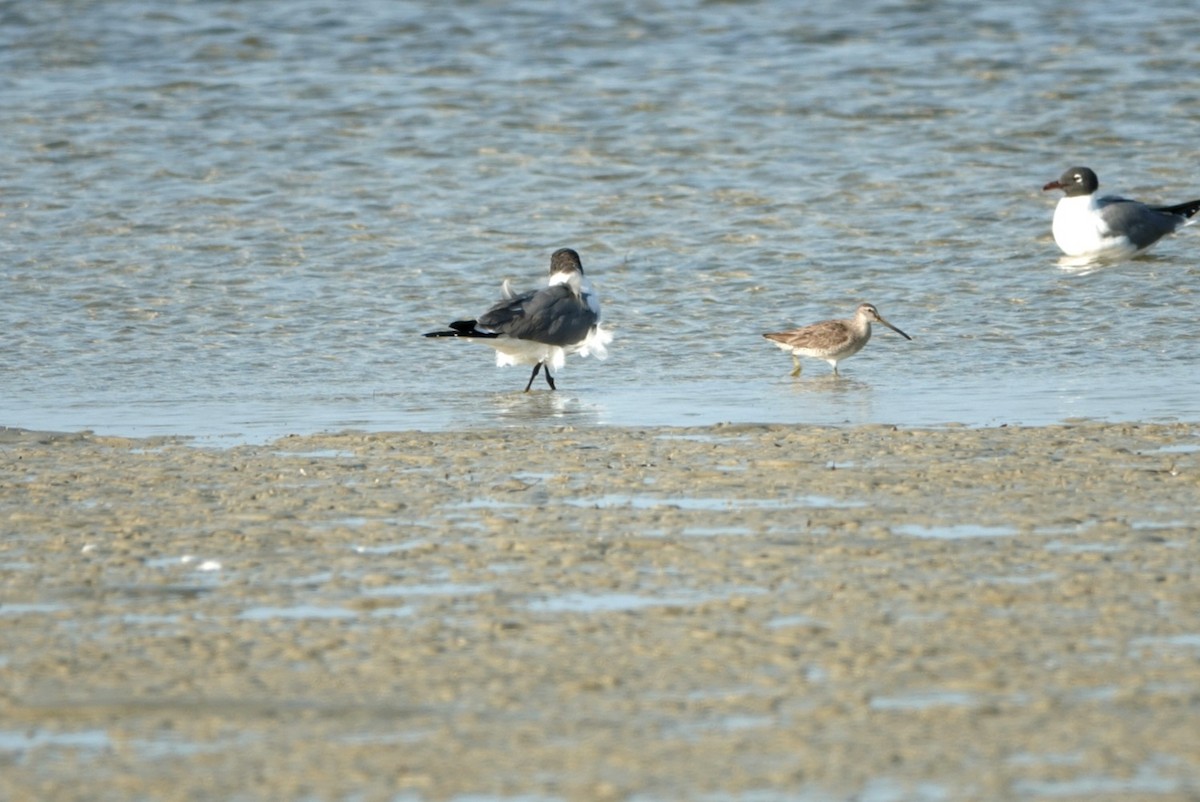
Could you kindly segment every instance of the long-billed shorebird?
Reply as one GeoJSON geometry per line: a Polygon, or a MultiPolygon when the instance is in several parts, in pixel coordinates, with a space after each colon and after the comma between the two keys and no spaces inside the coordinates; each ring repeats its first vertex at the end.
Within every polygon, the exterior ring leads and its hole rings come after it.
{"type": "Polygon", "coordinates": [[[1178,205],[1153,207],[1137,201],[1114,196],[1097,196],[1098,179],[1094,171],[1086,167],[1071,167],[1056,180],[1045,184],[1043,191],[1062,189],[1066,195],[1057,202],[1052,223],[1052,231],[1056,244],[1066,255],[1075,257],[1122,258],[1144,251],[1166,235],[1189,223],[1191,217],[1200,211],[1200,200],[1192,200],[1178,205]]]}
{"type": "Polygon", "coordinates": [[[613,335],[600,327],[600,301],[586,284],[579,255],[573,249],[563,248],[552,254],[549,286],[514,296],[505,280],[502,289],[502,299],[476,319],[456,321],[450,324],[450,330],[430,332],[423,336],[435,338],[449,337],[480,341],[496,350],[496,365],[533,364],[533,370],[525,390],[529,391],[540,370],[544,369],[546,380],[552,390],[557,389],[550,369],[560,370],[569,354],[592,355],[599,359],[607,358],[607,347],[613,335]]]}
{"type": "Polygon", "coordinates": [[[871,338],[871,322],[878,322],[909,340],[913,339],[882,317],[874,305],[862,302],[857,308],[854,318],[829,320],[796,329],[773,333],[762,334],[781,349],[792,353],[794,368],[790,374],[794,377],[800,375],[802,367],[799,356],[823,359],[832,366],[834,375],[838,375],[837,364],[859,352],[871,338]]]}

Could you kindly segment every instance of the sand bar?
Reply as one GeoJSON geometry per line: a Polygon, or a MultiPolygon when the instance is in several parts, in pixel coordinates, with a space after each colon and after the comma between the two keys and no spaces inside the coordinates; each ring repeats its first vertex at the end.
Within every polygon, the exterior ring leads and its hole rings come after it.
{"type": "Polygon", "coordinates": [[[1196,799],[1200,789],[1200,427],[1081,423],[1054,427],[926,430],[745,425],[684,429],[545,428],[445,433],[348,433],[287,438],[267,445],[210,449],[171,439],[141,440],[0,430],[0,799],[180,799],[550,800],[809,799],[1196,799]]]}

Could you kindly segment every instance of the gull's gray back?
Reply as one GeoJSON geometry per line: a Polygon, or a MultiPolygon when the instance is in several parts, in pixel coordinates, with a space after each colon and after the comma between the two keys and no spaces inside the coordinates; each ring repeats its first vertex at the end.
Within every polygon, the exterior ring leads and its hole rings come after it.
{"type": "Polygon", "coordinates": [[[1139,249],[1145,248],[1178,228],[1187,219],[1182,216],[1159,211],[1139,202],[1123,198],[1110,196],[1101,198],[1096,203],[1102,218],[1114,236],[1125,235],[1139,249]]]}
{"type": "Polygon", "coordinates": [[[567,284],[560,284],[537,291],[528,292],[496,304],[478,319],[478,326],[515,338],[563,347],[574,345],[584,340],[593,326],[598,322],[597,315],[588,307],[585,296],[575,295],[567,284]]]}

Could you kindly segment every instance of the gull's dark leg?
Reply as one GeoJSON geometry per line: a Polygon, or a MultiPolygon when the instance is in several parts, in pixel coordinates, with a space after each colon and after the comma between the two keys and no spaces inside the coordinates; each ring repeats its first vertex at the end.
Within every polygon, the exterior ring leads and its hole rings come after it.
{"type": "Polygon", "coordinates": [[[542,362],[537,362],[534,367],[528,383],[525,389],[525,392],[529,392],[531,388],[533,382],[542,367],[542,362]]]}
{"type": "Polygon", "coordinates": [[[548,366],[547,365],[544,372],[546,380],[552,390],[556,390],[555,382],[550,373],[548,366]]]}

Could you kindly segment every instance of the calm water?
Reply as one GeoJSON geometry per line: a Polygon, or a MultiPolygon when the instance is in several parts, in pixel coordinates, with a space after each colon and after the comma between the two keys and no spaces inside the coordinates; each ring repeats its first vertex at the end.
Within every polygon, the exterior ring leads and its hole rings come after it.
{"type": "Polygon", "coordinates": [[[697,424],[731,421],[1041,424],[1072,418],[1167,420],[1200,419],[1199,227],[1176,234],[1145,258],[1085,273],[1061,267],[1048,228],[1055,198],[1039,188],[1075,162],[1095,167],[1106,190],[1172,203],[1200,196],[1196,135],[1200,122],[1200,21],[1193,2],[814,2],[801,14],[790,3],[714,2],[489,3],[147,2],[50,2],[0,4],[0,425],[124,434],[189,434],[218,439],[257,439],[322,430],[519,426],[548,419],[581,424],[697,424]],[[487,308],[505,278],[533,287],[558,246],[579,249],[616,336],[609,361],[569,360],[556,393],[521,394],[526,368],[497,369],[486,347],[420,339],[419,334],[487,308]],[[760,332],[849,314],[859,300],[871,300],[915,341],[883,331],[831,381],[825,364],[810,361],[801,380],[789,378],[790,358],[761,339],[760,332]]]}

